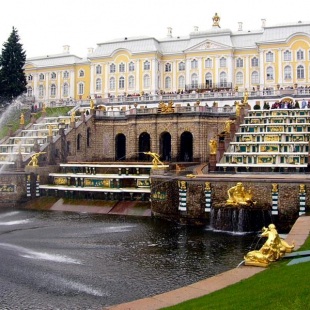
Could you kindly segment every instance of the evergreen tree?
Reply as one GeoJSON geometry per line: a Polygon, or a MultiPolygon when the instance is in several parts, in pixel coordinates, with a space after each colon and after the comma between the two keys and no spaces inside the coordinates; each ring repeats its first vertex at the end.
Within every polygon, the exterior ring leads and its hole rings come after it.
{"type": "Polygon", "coordinates": [[[26,60],[26,54],[22,47],[22,44],[18,42],[20,39],[17,30],[13,27],[10,35],[7,42],[3,43],[2,53],[0,56],[0,98],[2,101],[6,100],[10,102],[13,99],[17,97],[25,92],[27,83],[23,68],[26,60]]]}

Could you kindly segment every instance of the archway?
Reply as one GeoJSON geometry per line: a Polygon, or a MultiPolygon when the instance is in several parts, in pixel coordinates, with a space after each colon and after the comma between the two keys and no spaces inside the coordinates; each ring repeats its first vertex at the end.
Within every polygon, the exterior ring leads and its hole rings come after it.
{"type": "Polygon", "coordinates": [[[125,160],[126,158],[126,138],[124,134],[117,134],[115,138],[115,159],[118,160],[125,160]]]}
{"type": "Polygon", "coordinates": [[[193,161],[193,136],[191,132],[186,131],[181,134],[180,153],[180,161],[189,162],[193,161]]]}
{"type": "Polygon", "coordinates": [[[163,132],[160,137],[160,153],[162,160],[166,161],[170,161],[171,159],[171,137],[170,133],[166,132],[163,132]]]}
{"type": "Polygon", "coordinates": [[[148,133],[144,132],[140,134],[139,139],[139,148],[138,153],[139,151],[139,157],[138,155],[139,160],[149,160],[149,155],[144,154],[144,152],[146,152],[150,151],[150,136],[148,133]]]}

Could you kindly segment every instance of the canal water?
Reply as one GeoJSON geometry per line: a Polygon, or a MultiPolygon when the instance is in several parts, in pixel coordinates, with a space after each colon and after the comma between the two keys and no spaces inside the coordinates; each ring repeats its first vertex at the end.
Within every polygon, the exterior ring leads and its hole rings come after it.
{"type": "Polygon", "coordinates": [[[235,267],[242,261],[245,253],[254,248],[256,237],[252,235],[237,235],[212,231],[205,227],[189,227],[162,220],[150,218],[133,218],[71,213],[16,210],[1,210],[0,215],[0,309],[54,309],[101,309],[106,306],[126,302],[172,290],[198,281],[235,267]]]}

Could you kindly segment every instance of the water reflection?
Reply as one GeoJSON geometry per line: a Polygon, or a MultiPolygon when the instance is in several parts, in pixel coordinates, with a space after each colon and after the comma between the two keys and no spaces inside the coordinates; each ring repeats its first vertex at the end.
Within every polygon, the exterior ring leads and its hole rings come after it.
{"type": "Polygon", "coordinates": [[[254,237],[250,235],[231,235],[223,233],[215,233],[203,227],[188,227],[157,219],[144,219],[82,214],[53,212],[1,211],[0,216],[0,253],[2,260],[0,271],[1,286],[0,291],[2,307],[10,309],[18,308],[51,309],[99,309],[105,306],[124,302],[157,294],[195,282],[237,266],[249,250],[254,237]],[[10,222],[14,225],[6,225],[10,222]]]}

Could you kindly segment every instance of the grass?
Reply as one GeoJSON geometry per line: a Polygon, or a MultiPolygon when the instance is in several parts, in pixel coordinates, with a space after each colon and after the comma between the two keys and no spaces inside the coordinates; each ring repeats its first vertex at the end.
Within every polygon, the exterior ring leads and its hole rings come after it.
{"type": "MultiPolygon", "coordinates": [[[[289,260],[284,259],[271,265],[268,269],[249,278],[226,288],[196,299],[190,300],[166,309],[185,310],[193,309],[198,310],[226,310],[264,309],[276,309],[287,310],[292,309],[296,310],[303,309],[310,309],[310,262],[287,266],[286,265],[289,260]]],[[[303,246],[298,250],[310,250],[310,236],[303,246]]]]}

